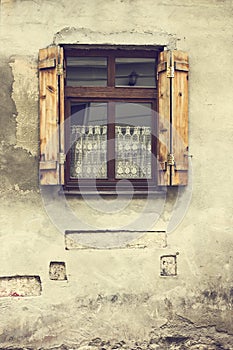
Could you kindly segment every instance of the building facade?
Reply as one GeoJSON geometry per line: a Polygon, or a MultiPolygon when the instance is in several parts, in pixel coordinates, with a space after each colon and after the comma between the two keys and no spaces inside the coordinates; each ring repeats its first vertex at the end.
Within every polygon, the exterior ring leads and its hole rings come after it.
{"type": "MultiPolygon", "coordinates": [[[[232,151],[232,92],[233,80],[231,72],[232,49],[232,26],[233,4],[231,0],[170,1],[134,0],[86,0],[65,1],[1,0],[0,102],[1,161],[0,306],[0,343],[2,349],[121,349],[232,349],[233,257],[232,217],[233,197],[231,185],[232,151]],[[167,183],[151,192],[136,193],[130,184],[129,191],[102,193],[87,193],[86,189],[74,190],[71,195],[63,191],[61,177],[56,185],[40,181],[46,171],[40,145],[42,132],[41,109],[48,96],[43,94],[39,49],[59,47],[65,51],[78,49],[128,51],[127,59],[137,51],[156,52],[157,61],[161,52],[185,52],[189,55],[188,142],[189,148],[185,154],[188,165],[188,180],[171,186],[167,183]]],[[[145,104],[163,95],[163,90],[156,90],[156,98],[147,91],[130,88],[128,96],[111,96],[110,101],[131,102],[145,104]],[[148,95],[139,96],[138,90],[148,95]]],[[[54,113],[54,105],[46,102],[44,114],[56,119],[61,113],[62,97],[55,101],[59,114],[54,113]]],[[[47,93],[57,91],[67,94],[57,73],[54,88],[52,79],[46,86],[47,93]]],[[[89,103],[93,97],[72,95],[76,102],[89,103]]],[[[94,102],[110,102],[105,95],[94,95],[94,102]]],[[[179,171],[179,166],[169,159],[167,165],[171,171],[179,171]]],[[[54,160],[61,168],[66,164],[61,157],[54,160]]],[[[165,128],[155,132],[155,140],[160,131],[163,138],[165,128]]],[[[59,134],[58,148],[63,134],[59,134]]],[[[55,130],[62,131],[60,123],[55,130]]],[[[49,170],[53,169],[52,156],[49,170]]],[[[183,97],[183,89],[177,92],[183,97]]],[[[52,144],[55,136],[50,136],[52,144]]],[[[112,71],[109,67],[108,78],[112,71]]],[[[68,155],[62,150],[63,157],[68,155]]]]}

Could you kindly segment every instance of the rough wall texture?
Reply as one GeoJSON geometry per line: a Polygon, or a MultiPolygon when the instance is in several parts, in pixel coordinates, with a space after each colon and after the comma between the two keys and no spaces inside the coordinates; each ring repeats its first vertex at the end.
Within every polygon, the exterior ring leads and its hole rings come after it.
{"type": "MultiPolygon", "coordinates": [[[[1,0],[1,47],[0,72],[1,197],[0,277],[19,276],[40,276],[42,288],[41,296],[23,297],[16,295],[0,298],[0,345],[4,349],[103,349],[233,349],[233,326],[232,321],[233,295],[232,216],[233,196],[230,176],[233,161],[232,150],[232,95],[233,77],[231,73],[233,51],[232,42],[232,26],[233,4],[231,0],[174,0],[153,1],[149,0],[85,0],[65,1],[1,0]],[[190,99],[189,108],[190,150],[193,155],[192,200],[182,222],[170,233],[160,239],[156,236],[141,237],[130,247],[123,249],[99,249],[65,250],[64,238],[58,223],[49,219],[55,202],[58,217],[64,214],[53,189],[47,196],[40,193],[38,183],[38,91],[37,58],[39,49],[54,43],[161,45],[188,51],[190,57],[190,99]],[[177,276],[160,276],[160,256],[177,256],[177,276]],[[51,262],[65,262],[67,279],[60,280],[49,279],[49,267],[51,262]]],[[[118,229],[123,225],[130,225],[137,220],[149,225],[151,230],[166,231],[178,197],[180,206],[186,193],[182,193],[180,198],[175,190],[168,193],[158,221],[153,220],[153,215],[163,203],[161,198],[154,198],[149,204],[150,210],[144,211],[145,199],[137,197],[131,200],[107,198],[107,206],[116,206],[116,211],[111,213],[101,212],[95,199],[70,198],[65,203],[80,220],[78,227],[68,226],[62,229],[81,229],[88,227],[103,229],[118,229]]]]}

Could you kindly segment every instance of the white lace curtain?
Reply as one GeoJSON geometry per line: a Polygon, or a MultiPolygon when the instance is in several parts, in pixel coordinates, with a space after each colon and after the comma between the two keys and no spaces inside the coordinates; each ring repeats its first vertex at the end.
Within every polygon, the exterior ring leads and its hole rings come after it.
{"type": "Polygon", "coordinates": [[[124,127],[120,126],[116,126],[115,134],[116,142],[116,178],[151,178],[151,131],[150,127],[144,127],[136,126],[132,127],[128,126],[124,127]]]}
{"type": "MultiPolygon", "coordinates": [[[[98,178],[102,179],[107,178],[107,126],[87,126],[76,125],[71,127],[71,178],[98,178]]],[[[151,178],[151,127],[135,126],[115,126],[115,166],[116,172],[115,177],[118,179],[125,179],[129,178],[136,179],[151,178]]]]}
{"type": "Polygon", "coordinates": [[[71,127],[71,177],[76,178],[107,178],[107,126],[89,126],[87,127],[78,125],[71,127]]]}

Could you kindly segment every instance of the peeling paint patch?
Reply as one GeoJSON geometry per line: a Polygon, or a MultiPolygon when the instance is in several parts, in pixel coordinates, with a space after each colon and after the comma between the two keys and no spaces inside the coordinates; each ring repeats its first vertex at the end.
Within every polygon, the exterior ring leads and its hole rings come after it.
{"type": "Polygon", "coordinates": [[[13,189],[17,192],[34,190],[37,189],[38,184],[37,180],[38,176],[38,167],[37,158],[33,156],[25,150],[21,148],[15,148],[14,146],[0,145],[0,159],[1,181],[1,191],[13,189]]]}
{"type": "Polygon", "coordinates": [[[16,141],[16,116],[17,112],[13,101],[11,97],[13,80],[13,77],[10,65],[8,59],[1,57],[0,60],[0,83],[1,87],[0,92],[0,138],[3,142],[14,145],[16,141]]]}
{"type": "Polygon", "coordinates": [[[15,57],[12,59],[11,66],[14,78],[12,97],[14,101],[16,106],[17,112],[16,123],[17,121],[16,130],[16,147],[22,148],[30,153],[34,156],[38,154],[38,127],[39,123],[38,112],[38,89],[37,66],[37,62],[32,60],[32,58],[28,57],[23,57],[15,57]]]}

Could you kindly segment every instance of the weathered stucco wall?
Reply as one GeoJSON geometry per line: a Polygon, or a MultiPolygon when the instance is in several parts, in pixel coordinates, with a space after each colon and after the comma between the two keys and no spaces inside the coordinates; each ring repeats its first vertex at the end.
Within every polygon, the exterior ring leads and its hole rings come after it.
{"type": "Polygon", "coordinates": [[[233,349],[232,309],[233,305],[233,222],[232,218],[233,194],[231,183],[233,118],[232,101],[233,77],[231,73],[233,51],[232,40],[233,1],[229,0],[163,0],[159,1],[145,0],[88,0],[64,1],[1,0],[0,65],[1,202],[0,265],[0,343],[3,348],[111,349],[115,348],[136,349],[233,349]],[[69,198],[64,204],[73,211],[78,219],[78,229],[89,227],[96,229],[118,229],[126,227],[144,226],[161,232],[148,234],[132,242],[125,249],[79,249],[65,250],[64,238],[59,225],[59,217],[64,219],[65,213],[54,190],[41,195],[38,183],[38,79],[37,66],[38,50],[53,43],[162,45],[187,51],[190,57],[189,144],[193,155],[191,184],[186,192],[169,191],[165,200],[160,198],[146,199],[106,198],[107,206],[117,210],[107,214],[96,199],[69,198]],[[177,262],[178,276],[160,276],[160,256],[171,255],[177,262]],[[185,212],[187,206],[187,210],[181,223],[167,235],[170,220],[185,212]],[[159,219],[155,221],[155,213],[162,208],[159,219]],[[179,199],[175,216],[175,199],[179,199]],[[188,205],[190,191],[193,199],[188,205]],[[6,280],[7,275],[16,278],[6,280]],[[49,218],[55,213],[55,219],[49,218]]]}

